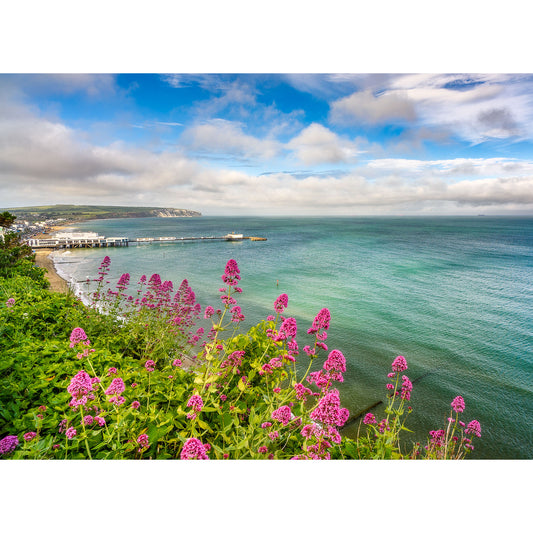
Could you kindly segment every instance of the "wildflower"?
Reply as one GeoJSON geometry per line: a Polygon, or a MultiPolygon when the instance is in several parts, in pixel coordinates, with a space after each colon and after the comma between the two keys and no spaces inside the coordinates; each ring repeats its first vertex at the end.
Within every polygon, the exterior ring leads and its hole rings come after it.
{"type": "Polygon", "coordinates": [[[392,370],[395,372],[402,372],[404,371],[408,368],[406,360],[402,355],[396,357],[392,364],[392,370]]]}
{"type": "Polygon", "coordinates": [[[19,444],[18,437],[13,435],[9,435],[0,440],[0,455],[4,455],[13,451],[19,444]]]}
{"type": "Polygon", "coordinates": [[[69,427],[66,431],[66,437],[70,440],[71,440],[76,436],[77,432],[75,428],[71,427],[69,427]]]}
{"type": "Polygon", "coordinates": [[[200,412],[204,406],[203,401],[200,395],[194,394],[189,399],[186,406],[192,408],[195,412],[200,412]]]}
{"type": "Polygon", "coordinates": [[[86,345],[90,345],[90,342],[85,332],[82,328],[77,327],[72,330],[70,337],[70,342],[69,347],[71,348],[75,346],[79,343],[82,342],[86,345]]]}
{"type": "Polygon", "coordinates": [[[108,377],[109,376],[113,374],[116,374],[117,373],[117,369],[114,367],[110,367],[107,372],[108,377]]]}
{"type": "Polygon", "coordinates": [[[267,317],[267,321],[274,321],[275,319],[276,318],[272,315],[268,315],[267,317]]]}
{"type": "Polygon", "coordinates": [[[270,422],[265,422],[261,424],[261,428],[264,428],[262,429],[272,426],[272,423],[270,422]]]}
{"type": "Polygon", "coordinates": [[[238,280],[241,280],[240,273],[236,260],[230,259],[227,263],[224,275],[221,277],[224,283],[229,286],[234,286],[238,284],[238,280]]]}
{"type": "Polygon", "coordinates": [[[120,394],[120,393],[124,392],[125,388],[125,384],[121,378],[114,378],[111,383],[107,390],[105,392],[106,395],[120,394]]]}
{"type": "Polygon", "coordinates": [[[66,423],[67,425],[67,420],[65,419],[61,420],[61,421],[58,426],[58,431],[59,433],[63,433],[65,431],[66,423]]]}
{"type": "Polygon", "coordinates": [[[343,426],[346,422],[349,416],[349,411],[344,408],[340,408],[339,390],[335,389],[323,396],[319,402],[317,407],[311,412],[310,417],[313,420],[334,426],[343,426]]]}
{"type": "Polygon", "coordinates": [[[137,387],[137,384],[136,383],[132,383],[131,386],[133,388],[137,387]]]}
{"type": "Polygon", "coordinates": [[[103,417],[97,416],[95,418],[94,416],[94,421],[98,423],[99,426],[101,427],[105,425],[105,419],[103,417]]]}
{"type": "Polygon", "coordinates": [[[395,389],[394,388],[394,385],[392,383],[388,383],[387,385],[386,383],[386,389],[391,390],[395,389]]]}
{"type": "Polygon", "coordinates": [[[480,423],[476,420],[472,420],[467,426],[466,431],[465,429],[465,434],[469,434],[472,433],[476,435],[479,439],[481,436],[481,428],[480,423]]]}
{"type": "Polygon", "coordinates": [[[338,350],[332,350],[329,355],[327,359],[324,363],[323,368],[327,371],[333,370],[339,372],[346,372],[346,360],[342,353],[338,350]]]}
{"type": "Polygon", "coordinates": [[[129,283],[130,279],[130,277],[129,273],[126,273],[122,274],[117,284],[117,287],[124,288],[126,288],[129,283]]]}
{"type": "Polygon", "coordinates": [[[313,322],[312,327],[308,330],[308,334],[314,334],[319,332],[319,330],[324,329],[326,330],[329,329],[330,323],[330,319],[331,319],[329,310],[326,308],[322,308],[316,316],[313,322]]]}
{"type": "Polygon", "coordinates": [[[42,405],[38,407],[38,410],[42,412],[46,411],[47,407],[43,405],[42,405]]]}
{"type": "Polygon", "coordinates": [[[281,388],[277,387],[273,389],[273,391],[276,395],[277,394],[281,392],[281,388]]]}
{"type": "Polygon", "coordinates": [[[145,367],[148,372],[153,372],[155,368],[155,361],[151,360],[149,360],[145,363],[145,367]]]}
{"type": "Polygon", "coordinates": [[[271,418],[280,422],[285,426],[290,422],[292,415],[290,407],[285,405],[272,412],[271,418]]]}
{"type": "Polygon", "coordinates": [[[241,307],[239,306],[234,306],[230,311],[232,314],[232,322],[239,322],[244,320],[245,318],[241,311],[241,307]]]}
{"type": "Polygon", "coordinates": [[[211,306],[207,306],[204,311],[204,319],[209,319],[215,312],[214,308],[211,306]]]}
{"type": "Polygon", "coordinates": [[[374,414],[370,413],[367,413],[364,418],[363,423],[367,425],[372,424],[376,424],[377,422],[377,421],[374,414]]]}
{"type": "Polygon", "coordinates": [[[279,437],[279,433],[278,431],[274,431],[270,433],[269,432],[268,436],[272,441],[278,438],[279,437]]]}
{"type": "Polygon", "coordinates": [[[410,394],[413,388],[413,387],[412,383],[406,375],[402,375],[402,388],[401,399],[409,401],[410,399],[410,394]]]}
{"type": "Polygon", "coordinates": [[[220,397],[220,399],[223,403],[227,398],[227,396],[225,394],[221,394],[220,397]]]}
{"type": "Polygon", "coordinates": [[[269,453],[268,452],[268,447],[264,446],[262,446],[258,448],[257,452],[263,454],[269,453]]]}
{"type": "Polygon", "coordinates": [[[136,409],[138,409],[140,406],[140,402],[136,401],[133,401],[131,405],[131,408],[136,409]]]}
{"type": "Polygon", "coordinates": [[[80,371],[72,378],[70,384],[67,388],[67,391],[71,394],[72,398],[70,403],[71,407],[75,408],[80,405],[85,405],[88,399],[94,399],[94,394],[92,393],[93,385],[92,381],[88,373],[84,371],[80,371]]]}
{"type": "Polygon", "coordinates": [[[436,447],[440,447],[444,445],[445,433],[446,432],[442,429],[438,430],[434,430],[429,432],[431,439],[430,443],[436,447]]]}
{"type": "Polygon", "coordinates": [[[139,453],[143,451],[143,449],[147,449],[150,447],[149,438],[147,434],[142,434],[137,438],[137,442],[141,447],[138,451],[139,453]]]}
{"type": "Polygon", "coordinates": [[[390,427],[387,422],[387,419],[382,419],[378,425],[378,431],[383,434],[386,431],[390,431],[390,427]]]}
{"type": "Polygon", "coordinates": [[[297,334],[297,323],[295,318],[290,317],[285,319],[282,324],[279,331],[278,335],[274,339],[276,342],[290,338],[294,338],[297,334]]]}
{"type": "Polygon", "coordinates": [[[181,367],[183,363],[180,359],[175,359],[174,361],[173,359],[172,365],[175,367],[181,367]]]}
{"type": "Polygon", "coordinates": [[[278,313],[283,313],[284,311],[288,306],[288,295],[286,294],[281,294],[276,300],[274,304],[274,310],[278,313]]]}
{"type": "Polygon", "coordinates": [[[306,396],[312,393],[312,391],[304,386],[303,384],[299,383],[293,386],[296,392],[296,396],[298,400],[304,400],[306,396]]]}
{"type": "Polygon", "coordinates": [[[5,304],[7,308],[10,308],[14,306],[15,304],[15,299],[13,298],[9,298],[6,302],[5,304]]]}
{"type": "Polygon", "coordinates": [[[455,399],[451,402],[451,406],[455,412],[459,413],[464,411],[465,407],[465,403],[463,398],[460,396],[458,396],[454,398],[455,399]]]}
{"type": "Polygon", "coordinates": [[[83,420],[84,425],[89,425],[93,424],[94,420],[94,418],[90,415],[86,415],[83,420]]]}
{"type": "Polygon", "coordinates": [[[189,438],[185,443],[182,449],[180,456],[180,460],[208,460],[209,458],[206,453],[205,447],[198,438],[189,438]]]}
{"type": "Polygon", "coordinates": [[[318,438],[321,436],[322,432],[321,428],[316,424],[309,424],[305,426],[304,426],[300,432],[305,438],[315,437],[318,438]]]}
{"type": "Polygon", "coordinates": [[[23,437],[26,442],[28,442],[34,439],[37,435],[37,433],[35,432],[26,432],[23,437]]]}

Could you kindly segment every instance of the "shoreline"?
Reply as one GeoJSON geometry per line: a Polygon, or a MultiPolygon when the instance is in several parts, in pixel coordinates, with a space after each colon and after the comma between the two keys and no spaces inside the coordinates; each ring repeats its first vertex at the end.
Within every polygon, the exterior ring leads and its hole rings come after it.
{"type": "MultiPolygon", "coordinates": [[[[50,283],[48,290],[62,294],[67,294],[71,292],[70,286],[66,280],[58,274],[53,260],[50,256],[54,252],[54,248],[43,248],[35,251],[35,265],[46,270],[45,277],[50,283]]],[[[64,226],[54,226],[51,228],[50,235],[65,230],[79,221],[73,221],[72,223],[64,226]]],[[[38,238],[47,238],[49,235],[40,234],[35,237],[38,238]]]]}

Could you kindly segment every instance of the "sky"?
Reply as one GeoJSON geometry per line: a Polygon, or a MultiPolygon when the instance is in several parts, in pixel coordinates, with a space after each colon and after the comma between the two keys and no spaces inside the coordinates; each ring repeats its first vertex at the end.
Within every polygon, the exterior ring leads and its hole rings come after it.
{"type": "Polygon", "coordinates": [[[533,74],[439,74],[245,73],[39,74],[0,74],[0,184],[2,208],[63,203],[171,207],[198,210],[205,215],[428,215],[533,214],[533,74]]]}

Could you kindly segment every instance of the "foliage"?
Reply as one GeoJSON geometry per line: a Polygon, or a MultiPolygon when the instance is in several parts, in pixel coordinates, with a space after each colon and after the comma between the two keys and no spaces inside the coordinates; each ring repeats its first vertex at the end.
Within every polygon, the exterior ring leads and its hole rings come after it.
{"type": "Polygon", "coordinates": [[[400,449],[400,435],[408,431],[405,425],[412,385],[404,373],[408,363],[400,356],[393,361],[386,418],[378,423],[370,412],[364,419],[366,434],[352,440],[340,434],[349,414],[334,383],[341,382],[347,365],[342,353],[325,345],[331,318],[327,307],[319,311],[307,332],[308,344],[299,349],[297,320],[286,315],[289,297],[282,293],[274,303],[274,313],[243,334],[237,329],[244,316],[238,303],[240,272],[234,259],[226,263],[218,310],[208,305],[202,312],[186,279],[177,290],[155,274],[148,280],[144,275],[135,288],[131,288],[129,274],[124,274],[113,289],[106,280],[111,260],[104,258],[97,278],[88,282],[92,289],[92,305],[84,306],[71,296],[49,293],[28,277],[14,276],[0,280],[0,378],[3,384],[0,394],[0,453],[3,458],[30,459],[330,459],[461,458],[472,450],[471,436],[480,436],[479,424],[473,420],[465,430],[457,414],[465,409],[463,398],[454,400],[448,429],[431,438],[425,448],[416,443],[409,452],[400,449]],[[208,334],[196,325],[200,319],[211,322],[208,334]]]}

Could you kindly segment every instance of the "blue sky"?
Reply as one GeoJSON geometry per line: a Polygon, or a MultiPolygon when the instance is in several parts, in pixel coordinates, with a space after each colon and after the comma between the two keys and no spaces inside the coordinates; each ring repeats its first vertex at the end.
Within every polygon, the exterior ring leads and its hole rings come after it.
{"type": "Polygon", "coordinates": [[[533,76],[528,74],[304,74],[165,74],[21,74],[0,74],[0,188],[3,207],[60,203],[159,206],[195,209],[206,215],[256,214],[332,215],[475,214],[533,214],[533,76]]]}

